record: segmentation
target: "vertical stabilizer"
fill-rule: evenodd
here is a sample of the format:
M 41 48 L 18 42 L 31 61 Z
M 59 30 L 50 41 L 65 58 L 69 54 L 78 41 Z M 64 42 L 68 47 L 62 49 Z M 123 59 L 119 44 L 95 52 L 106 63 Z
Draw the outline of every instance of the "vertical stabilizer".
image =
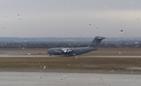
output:
M 105 39 L 105 37 L 96 36 L 90 45 L 90 47 L 92 47 L 97 48 L 100 44 L 103 39 Z

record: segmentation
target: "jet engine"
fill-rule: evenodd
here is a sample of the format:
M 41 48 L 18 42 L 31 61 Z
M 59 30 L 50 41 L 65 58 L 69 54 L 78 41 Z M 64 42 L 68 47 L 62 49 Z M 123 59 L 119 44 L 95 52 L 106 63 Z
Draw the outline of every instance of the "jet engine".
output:
M 65 55 L 71 55 L 73 52 L 74 51 L 70 48 L 63 48 L 61 49 Z

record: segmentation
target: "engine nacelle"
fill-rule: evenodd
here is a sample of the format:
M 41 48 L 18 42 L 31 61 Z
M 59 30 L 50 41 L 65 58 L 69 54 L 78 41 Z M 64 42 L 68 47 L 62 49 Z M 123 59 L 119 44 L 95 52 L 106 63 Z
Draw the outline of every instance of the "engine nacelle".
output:
M 63 52 L 71 52 L 73 50 L 70 48 L 62 48 Z
M 68 56 L 72 54 L 73 54 L 73 50 L 70 48 L 62 48 L 62 50 L 64 54 L 64 55 L 68 55 Z

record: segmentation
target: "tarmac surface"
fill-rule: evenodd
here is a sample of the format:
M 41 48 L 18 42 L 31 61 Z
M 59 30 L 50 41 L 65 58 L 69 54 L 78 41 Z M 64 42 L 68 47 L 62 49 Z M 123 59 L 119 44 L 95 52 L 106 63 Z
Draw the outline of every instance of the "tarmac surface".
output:
M 123 74 L 109 74 L 85 73 L 63 73 L 41 72 L 0 72 L 0 86 L 140 86 L 141 84 L 141 75 Z
M 96 57 L 101 58 L 141 58 L 141 56 L 135 55 L 132 56 L 128 55 L 105 55 L 107 56 L 101 55 L 93 55 L 95 56 L 89 55 L 82 56 L 84 55 L 80 56 L 72 56 L 74 57 L 78 58 L 76 57 L 81 58 L 98 58 Z M 31 56 L 31 58 L 36 57 L 34 58 L 39 57 L 44 58 L 44 57 L 48 58 L 59 57 L 57 58 L 64 57 L 66 56 L 56 56 L 42 55 L 0 55 L 0 59 L 1 57 L 4 58 L 2 57 L 7 58 L 12 57 L 10 58 L 14 57 L 18 58 L 16 57 L 21 58 L 26 58 L 26 57 L 30 58 Z M 68 58 L 70 58 L 69 56 Z
M 77 58 L 77 57 L 80 58 L 141 58 L 141 56 L 136 55 L 132 56 L 125 55 L 127 56 L 123 55 L 119 55 L 121 56 L 115 55 L 117 56 L 113 55 L 109 55 L 105 56 L 100 55 L 102 56 L 98 55 L 91 56 L 93 55 L 88 55 L 86 56 L 73 56 Z M 56 56 L 42 55 L 0 55 L 0 58 L 11 58 L 9 57 L 14 58 L 12 57 L 20 58 L 28 58 L 26 57 L 30 58 L 34 58 L 32 57 L 37 58 L 35 57 L 39 58 L 37 57 L 44 58 L 54 58 L 52 57 L 57 58 L 55 57 L 61 58 L 66 56 Z M 69 56 L 68 58 L 70 58 Z

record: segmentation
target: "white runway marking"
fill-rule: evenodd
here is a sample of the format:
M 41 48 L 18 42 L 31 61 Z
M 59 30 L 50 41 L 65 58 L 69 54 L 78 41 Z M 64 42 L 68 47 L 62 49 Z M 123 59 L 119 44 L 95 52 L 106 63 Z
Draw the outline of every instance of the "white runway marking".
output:
M 121 74 L 104 74 L 86 73 L 61 73 L 41 72 L 0 72 L 0 86 L 140 86 L 141 84 L 141 75 Z

